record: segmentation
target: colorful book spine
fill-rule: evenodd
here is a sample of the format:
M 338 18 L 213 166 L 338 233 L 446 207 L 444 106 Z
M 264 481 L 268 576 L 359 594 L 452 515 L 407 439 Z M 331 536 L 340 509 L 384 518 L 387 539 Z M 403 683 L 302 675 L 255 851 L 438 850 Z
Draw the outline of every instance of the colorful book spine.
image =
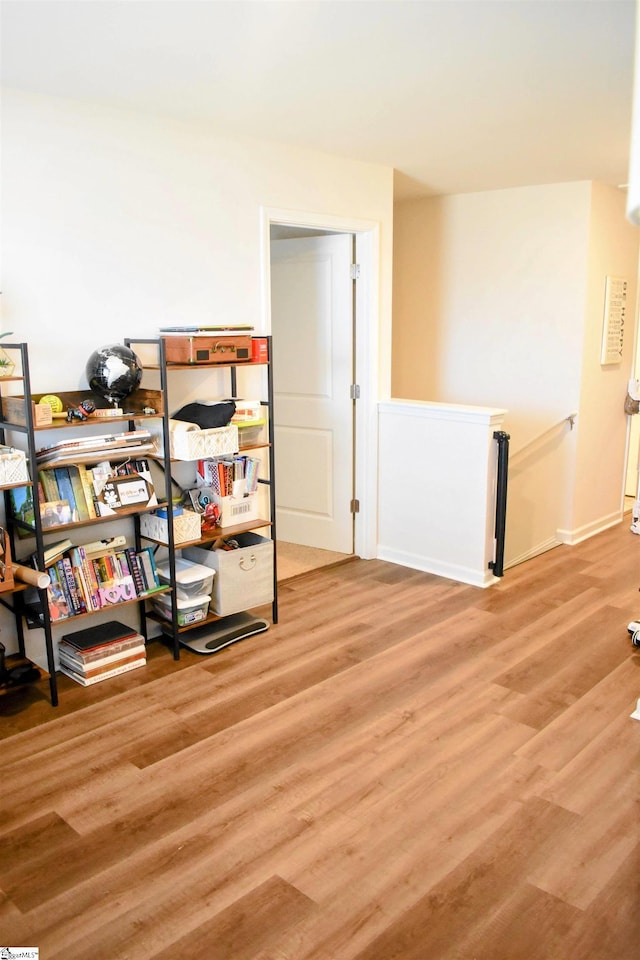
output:
M 44 493 L 44 502 L 54 502 L 61 499 L 54 472 L 50 470 L 43 469 L 38 471 L 38 477 Z
M 95 519 L 97 515 L 94 501 L 95 493 L 91 472 L 88 468 L 79 463 L 76 467 L 84 492 L 84 498 L 86 503 L 88 514 L 88 519 Z
M 77 513 L 77 519 L 80 521 L 85 521 L 90 519 L 87 503 L 82 482 L 77 465 L 69 465 L 68 470 L 71 485 L 75 502 Z
M 95 610 L 100 610 L 100 602 L 98 586 L 93 566 L 88 559 L 85 552 L 84 547 L 80 546 L 77 548 L 79 560 L 79 564 L 84 574 L 84 580 L 87 586 L 90 609 Z
M 71 513 L 72 520 L 78 520 L 78 512 L 74 492 L 68 467 L 56 467 L 53 472 L 55 477 L 60 496 L 59 497 L 60 500 L 67 500 Z
M 48 602 L 50 619 L 54 622 L 69 618 L 73 614 L 65 591 L 60 581 L 57 566 L 53 566 L 47 570 L 50 577 L 50 584 L 47 590 L 47 598 Z
M 57 572 L 57 578 L 61 589 L 64 595 L 69 611 L 69 615 L 72 616 L 76 614 L 77 610 L 72 597 L 71 589 L 64 563 L 64 558 L 57 560 L 55 565 Z
M 160 584 L 156 569 L 152 551 L 150 547 L 144 547 L 138 554 L 138 556 L 142 570 L 146 590 L 152 590 L 158 587 Z
M 130 547 L 125 550 L 127 557 L 130 570 L 138 597 L 147 591 L 138 556 L 133 548 Z
M 82 567 L 82 563 L 78 548 L 74 547 L 69 551 L 69 556 L 77 588 L 79 593 L 80 605 L 84 607 L 83 613 L 93 609 L 91 602 L 91 593 L 89 585 L 86 580 L 85 574 Z

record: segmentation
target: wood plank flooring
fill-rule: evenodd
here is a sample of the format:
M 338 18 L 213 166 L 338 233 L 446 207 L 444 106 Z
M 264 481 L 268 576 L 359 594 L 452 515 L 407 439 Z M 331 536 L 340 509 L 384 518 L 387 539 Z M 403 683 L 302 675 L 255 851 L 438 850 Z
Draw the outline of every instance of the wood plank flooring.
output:
M 184 651 L 178 664 L 160 642 L 150 644 L 147 668 L 84 690 L 61 676 L 59 708 L 48 705 L 46 684 L 1 699 L 0 942 L 39 948 L 42 960 L 480 960 L 636 960 L 640 942 L 640 833 L 638 776 L 640 722 L 629 718 L 640 695 L 640 653 L 631 646 L 626 624 L 640 616 L 640 540 L 624 523 L 576 547 L 559 547 L 508 572 L 500 583 L 484 591 L 378 561 L 354 561 L 299 577 L 280 586 L 280 624 L 208 658 Z

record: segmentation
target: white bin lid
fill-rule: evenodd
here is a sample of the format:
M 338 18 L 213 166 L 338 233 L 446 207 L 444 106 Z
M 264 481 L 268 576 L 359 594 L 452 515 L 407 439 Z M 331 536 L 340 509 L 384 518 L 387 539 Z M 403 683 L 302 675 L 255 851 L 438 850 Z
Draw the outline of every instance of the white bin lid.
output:
M 207 566 L 181 558 L 176 558 L 175 562 L 176 580 L 178 583 L 187 584 L 206 579 L 211 577 L 215 574 L 215 570 Z M 163 565 L 158 567 L 158 571 L 165 579 L 170 580 L 170 570 L 168 565 Z

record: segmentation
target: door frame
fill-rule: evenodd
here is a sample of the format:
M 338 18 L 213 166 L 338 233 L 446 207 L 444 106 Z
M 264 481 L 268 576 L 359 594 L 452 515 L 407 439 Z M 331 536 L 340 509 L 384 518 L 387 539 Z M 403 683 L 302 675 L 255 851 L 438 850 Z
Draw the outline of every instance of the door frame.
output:
M 347 233 L 355 235 L 356 262 L 360 265 L 360 277 L 355 286 L 355 328 L 356 346 L 355 359 L 356 381 L 360 387 L 360 397 L 355 406 L 355 469 L 354 473 L 355 495 L 360 503 L 360 509 L 354 519 L 354 553 L 365 559 L 375 559 L 377 543 L 378 473 L 377 451 L 378 447 L 378 433 L 379 307 L 378 299 L 380 226 L 377 222 L 326 215 L 305 211 L 294 211 L 275 208 L 261 207 L 262 330 L 270 334 L 272 330 L 271 305 L 271 256 L 270 227 L 274 225 Z

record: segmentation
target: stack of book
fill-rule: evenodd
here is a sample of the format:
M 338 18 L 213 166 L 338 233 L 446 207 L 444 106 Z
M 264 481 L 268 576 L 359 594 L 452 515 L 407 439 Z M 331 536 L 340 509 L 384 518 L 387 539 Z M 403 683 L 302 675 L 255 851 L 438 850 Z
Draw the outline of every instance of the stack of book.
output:
M 86 686 L 111 678 L 145 665 L 146 661 L 146 650 L 144 637 L 128 626 L 117 621 L 109 621 L 102 624 L 68 634 L 62 637 L 58 645 L 60 671 L 81 685 Z

